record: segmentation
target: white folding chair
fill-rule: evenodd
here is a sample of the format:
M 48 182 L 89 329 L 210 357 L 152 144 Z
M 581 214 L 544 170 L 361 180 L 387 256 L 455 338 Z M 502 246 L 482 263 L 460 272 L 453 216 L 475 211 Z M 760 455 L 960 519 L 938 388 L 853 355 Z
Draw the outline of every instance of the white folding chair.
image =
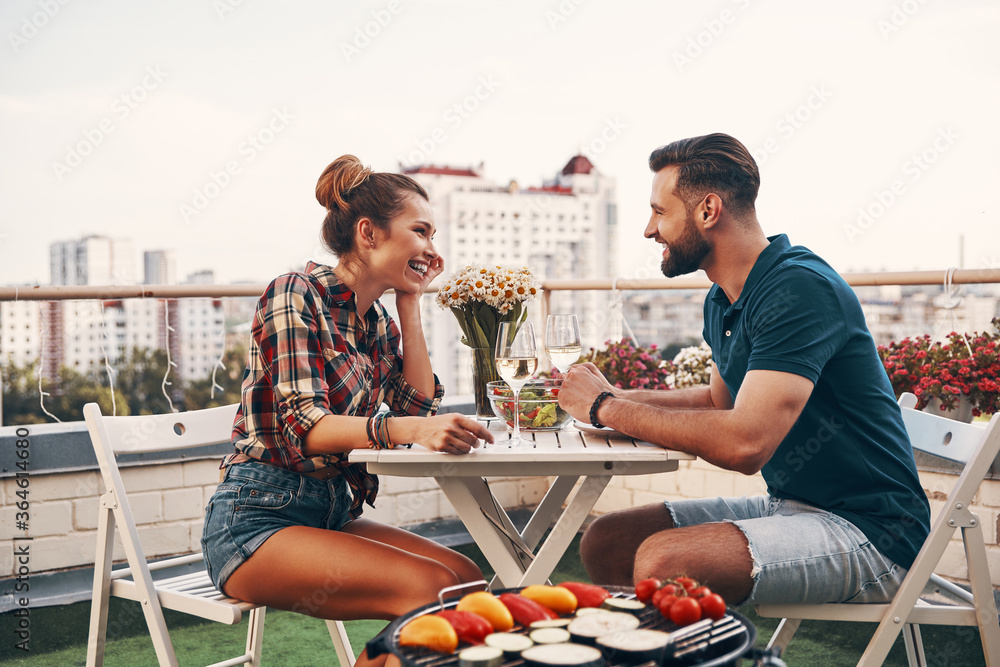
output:
M 813 620 L 875 622 L 879 624 L 858 665 L 882 665 L 901 630 L 910 666 L 927 665 L 918 624 L 978 626 L 987 665 L 1000 666 L 1000 629 L 980 518 L 969 510 L 973 497 L 1000 451 L 1000 414 L 995 414 L 987 425 L 967 424 L 916 410 L 916 396 L 905 392 L 899 400 L 908 434 L 915 449 L 961 463 L 964 467 L 940 514 L 933 523 L 929 534 L 892 601 L 886 604 L 757 605 L 759 616 L 782 619 L 768 646 L 785 649 L 803 619 Z M 961 529 L 972 594 L 933 573 L 956 529 Z M 930 581 L 965 601 L 960 605 L 934 603 L 919 598 Z
M 84 406 L 84 415 L 106 489 L 100 500 L 93 594 L 86 665 L 92 667 L 103 664 L 107 630 L 109 599 L 114 596 L 139 602 L 148 626 L 159 664 L 177 666 L 177 659 L 164 619 L 163 608 L 230 625 L 239 624 L 244 613 L 250 612 L 245 654 L 215 664 L 211 667 L 226 667 L 244 664 L 259 666 L 266 608 L 225 596 L 214 587 L 205 570 L 201 552 L 150 563 L 146 559 L 117 462 L 116 454 L 186 449 L 229 441 L 237 406 L 233 405 L 177 414 L 112 417 L 103 416 L 97 403 Z M 356 661 L 341 621 L 326 621 L 341 667 L 350 667 Z M 117 523 L 129 567 L 112 571 L 112 558 Z M 195 572 L 154 580 L 151 572 L 191 564 L 198 566 Z

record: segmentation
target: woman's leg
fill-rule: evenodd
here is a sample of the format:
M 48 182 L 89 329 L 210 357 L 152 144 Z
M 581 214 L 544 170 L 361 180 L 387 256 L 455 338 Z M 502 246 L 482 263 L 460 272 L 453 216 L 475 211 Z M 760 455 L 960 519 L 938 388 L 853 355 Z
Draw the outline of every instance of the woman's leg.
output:
M 454 550 L 440 545 L 433 541 L 400 528 L 376 522 L 363 517 L 345 524 L 342 530 L 344 532 L 385 544 L 397 547 L 412 554 L 423 556 L 439 563 L 453 572 L 458 579 L 458 583 L 467 583 L 484 579 L 481 570 L 471 559 Z
M 473 562 L 460 554 L 403 530 L 360 519 L 344 526 L 342 532 L 302 526 L 284 528 L 270 537 L 225 582 L 225 593 L 239 599 L 327 619 L 350 620 L 364 618 L 392 619 L 435 600 L 440 589 L 483 577 Z M 384 663 L 384 657 L 371 660 L 363 652 L 356 663 L 361 667 L 376 667 Z

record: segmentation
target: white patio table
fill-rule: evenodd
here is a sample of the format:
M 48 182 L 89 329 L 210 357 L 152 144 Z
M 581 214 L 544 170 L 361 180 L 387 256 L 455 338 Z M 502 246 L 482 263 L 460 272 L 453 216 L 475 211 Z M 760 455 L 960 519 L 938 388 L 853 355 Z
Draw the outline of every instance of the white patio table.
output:
M 522 438 L 533 440 L 531 445 L 510 446 L 505 432 L 495 431 L 496 444 L 482 446 L 465 455 L 452 455 L 432 452 L 418 445 L 390 450 L 355 450 L 350 455 L 351 462 L 365 462 L 370 472 L 383 475 L 434 478 L 496 573 L 501 587 L 517 587 L 546 582 L 613 476 L 676 472 L 680 460 L 694 460 L 694 456 L 662 448 L 620 435 L 594 434 L 578 430 L 571 425 L 558 432 L 522 433 Z M 540 476 L 553 478 L 548 491 L 531 516 L 523 531 L 518 532 L 507 513 L 494 496 L 485 477 Z

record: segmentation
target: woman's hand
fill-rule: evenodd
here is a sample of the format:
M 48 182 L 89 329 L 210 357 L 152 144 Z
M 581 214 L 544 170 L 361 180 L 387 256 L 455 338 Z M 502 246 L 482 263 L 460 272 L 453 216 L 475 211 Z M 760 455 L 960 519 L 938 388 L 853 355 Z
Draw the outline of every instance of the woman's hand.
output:
M 456 413 L 449 413 L 428 417 L 406 417 L 390 419 L 388 423 L 392 442 L 414 442 L 430 450 L 454 454 L 464 454 L 479 446 L 480 439 L 492 444 L 494 440 L 493 435 L 483 424 L 472 418 Z M 395 421 L 399 423 L 398 434 Z
M 428 262 L 428 266 L 418 287 L 412 292 L 397 288 L 395 292 L 397 307 L 402 303 L 409 301 L 414 303 L 418 303 L 421 296 L 425 293 L 431 282 L 443 272 L 443 260 L 440 256 L 436 256 Z

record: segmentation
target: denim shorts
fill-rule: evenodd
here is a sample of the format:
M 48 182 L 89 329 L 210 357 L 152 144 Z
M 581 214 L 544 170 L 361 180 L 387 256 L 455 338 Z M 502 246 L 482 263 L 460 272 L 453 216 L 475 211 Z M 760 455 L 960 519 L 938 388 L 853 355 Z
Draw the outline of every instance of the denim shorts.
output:
M 765 496 L 667 501 L 666 506 L 677 527 L 722 521 L 736 525 L 746 536 L 753 561 L 752 571 L 753 585 L 750 595 L 744 602 L 767 603 L 810 604 L 831 602 L 878 603 L 890 601 L 908 571 L 881 554 L 862 532 L 849 521 L 833 513 L 802 502 Z
M 321 480 L 258 462 L 231 464 L 207 506 L 202 538 L 202 549 L 208 573 L 215 586 L 221 591 L 230 575 L 242 564 L 273 534 L 285 527 L 302 526 L 339 530 L 347 523 L 351 497 L 348 485 L 342 476 Z

